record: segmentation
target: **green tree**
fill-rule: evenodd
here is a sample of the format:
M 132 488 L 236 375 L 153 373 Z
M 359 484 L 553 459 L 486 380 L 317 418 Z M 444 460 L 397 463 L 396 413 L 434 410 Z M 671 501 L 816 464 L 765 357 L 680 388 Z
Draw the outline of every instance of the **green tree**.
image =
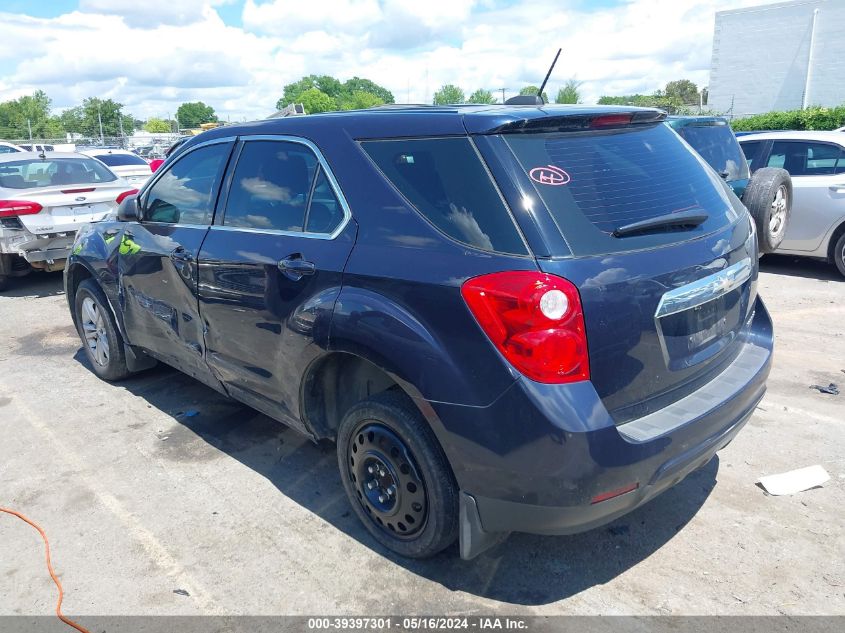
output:
M 522 88 L 519 93 L 521 95 L 525 95 L 536 96 L 539 91 L 539 87 L 531 85 L 529 85 Z M 542 93 L 542 97 L 545 103 L 549 103 L 548 95 L 545 91 Z
M 699 94 L 697 85 L 690 80 L 682 79 L 680 80 L 670 81 L 666 86 L 663 92 L 664 96 L 672 100 L 676 100 L 681 104 L 697 104 L 699 101 Z
M 111 99 L 102 99 L 95 97 L 91 97 L 84 100 L 82 105 L 65 110 L 58 119 L 65 132 L 77 133 L 90 137 L 100 137 L 100 121 L 102 121 L 103 137 L 119 136 L 122 128 L 124 134 L 128 135 L 132 134 L 135 128 L 135 118 L 131 115 L 123 112 L 123 104 L 116 102 Z
M 363 106 L 354 104 L 369 104 L 362 107 L 368 107 L 382 103 L 394 103 L 394 96 L 389 90 L 365 78 L 354 77 L 342 83 L 334 77 L 327 75 L 312 75 L 303 77 L 297 81 L 284 86 L 282 98 L 278 100 L 276 105 L 277 109 L 281 109 L 293 103 L 302 103 L 302 95 L 312 89 L 316 89 L 334 100 L 335 104 L 343 109 L 352 109 Z M 364 93 L 377 97 L 377 101 L 359 96 L 354 96 L 357 92 Z
M 0 135 L 10 138 L 19 139 L 25 139 L 29 138 L 31 127 L 32 137 L 37 139 L 56 138 L 62 136 L 61 125 L 56 117 L 51 116 L 51 100 L 43 91 L 38 90 L 29 96 L 24 96 L 0 104 Z
M 323 112 L 337 110 L 337 105 L 335 99 L 320 90 L 316 88 L 311 88 L 298 95 L 297 102 L 303 104 L 306 114 L 314 114 Z
M 577 81 L 573 78 L 568 80 L 563 87 L 559 89 L 555 102 L 559 104 L 577 104 L 581 102 L 579 89 L 582 83 Z
M 357 92 L 362 92 L 370 94 L 378 98 L 381 103 L 395 103 L 394 95 L 390 91 L 368 79 L 360 78 L 356 76 L 343 83 L 343 91 L 349 94 Z
M 196 128 L 205 123 L 217 122 L 218 118 L 213 108 L 200 101 L 196 102 L 190 102 L 182 103 L 178 108 L 176 114 L 180 127 L 185 128 Z
M 171 123 L 167 120 L 155 117 L 151 117 L 143 126 L 144 130 L 151 133 L 166 133 L 172 131 Z
M 380 105 L 385 102 L 377 96 L 371 93 L 362 91 L 355 91 L 350 94 L 343 94 L 340 99 L 339 109 L 343 110 L 364 109 Z
M 484 89 L 478 89 L 468 98 L 467 103 L 478 104 L 495 104 L 496 100 L 493 96 L 491 91 Z
M 446 84 L 434 93 L 433 103 L 437 105 L 454 104 L 464 103 L 465 97 L 463 90 L 452 84 Z

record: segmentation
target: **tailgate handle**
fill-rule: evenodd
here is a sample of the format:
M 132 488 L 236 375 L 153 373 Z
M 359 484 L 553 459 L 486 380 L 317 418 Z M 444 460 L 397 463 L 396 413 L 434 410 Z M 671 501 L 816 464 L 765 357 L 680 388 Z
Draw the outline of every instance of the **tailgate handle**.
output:
M 726 294 L 739 287 L 751 277 L 753 266 L 750 258 L 746 258 L 716 273 L 700 279 L 691 283 L 666 292 L 661 298 L 655 314 L 655 318 L 660 318 L 696 307 Z

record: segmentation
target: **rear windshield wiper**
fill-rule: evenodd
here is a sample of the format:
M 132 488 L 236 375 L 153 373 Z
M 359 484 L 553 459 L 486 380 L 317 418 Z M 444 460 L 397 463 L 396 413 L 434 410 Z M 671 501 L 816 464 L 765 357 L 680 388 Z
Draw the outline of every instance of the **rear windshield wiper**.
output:
M 671 227 L 686 228 L 693 228 L 700 225 L 707 220 L 709 216 L 705 213 L 692 211 L 683 211 L 685 212 L 672 213 L 659 216 L 621 226 L 615 229 L 612 234 L 615 237 L 622 237 L 633 234 L 637 234 L 659 229 Z

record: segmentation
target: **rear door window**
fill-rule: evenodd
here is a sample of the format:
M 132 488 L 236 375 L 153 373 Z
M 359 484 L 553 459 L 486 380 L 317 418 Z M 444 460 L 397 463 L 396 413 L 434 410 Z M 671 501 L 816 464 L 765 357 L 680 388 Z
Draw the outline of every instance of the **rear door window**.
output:
M 784 168 L 792 176 L 832 175 L 837 172 L 837 167 L 844 164 L 840 159 L 842 152 L 841 148 L 833 144 L 796 141 L 774 141 L 767 166 Z
M 425 218 L 441 231 L 453 239 L 482 250 L 513 254 L 527 254 L 527 249 L 511 215 L 469 139 L 465 137 L 451 138 L 407 139 L 362 142 L 362 147 L 386 177 Z
M 535 187 L 574 254 L 589 255 L 647 248 L 675 243 L 701 236 L 730 224 L 738 217 L 740 206 L 735 207 L 723 180 L 706 166 L 702 158 L 683 143 L 667 125 L 660 124 L 607 130 L 561 133 L 527 134 L 505 134 L 504 138 Z M 628 224 L 685 211 L 707 214 L 707 220 L 693 228 L 667 227 L 654 232 L 614 237 L 615 230 Z

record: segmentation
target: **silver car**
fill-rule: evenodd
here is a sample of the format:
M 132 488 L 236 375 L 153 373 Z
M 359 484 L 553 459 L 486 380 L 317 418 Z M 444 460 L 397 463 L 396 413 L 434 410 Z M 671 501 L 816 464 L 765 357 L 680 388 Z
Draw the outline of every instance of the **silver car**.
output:
M 845 276 L 845 136 L 842 132 L 782 131 L 744 135 L 738 139 L 752 171 L 764 167 L 778 167 L 787 170 L 792 178 L 792 215 L 783 240 L 776 253 L 822 258 L 834 263 L 841 274 Z
M 5 286 L 10 276 L 21 276 L 35 269 L 51 271 L 62 269 L 78 230 L 87 223 L 105 219 L 113 212 L 124 197 L 138 191 L 96 159 L 81 154 L 53 152 L 17 152 L 0 155 L 0 291 Z

